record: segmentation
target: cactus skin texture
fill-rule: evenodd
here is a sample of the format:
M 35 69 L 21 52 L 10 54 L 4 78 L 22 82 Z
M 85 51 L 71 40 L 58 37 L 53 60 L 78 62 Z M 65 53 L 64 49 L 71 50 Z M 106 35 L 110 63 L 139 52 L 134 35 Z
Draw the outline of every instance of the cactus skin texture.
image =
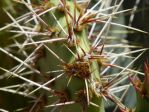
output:
M 65 63 L 61 62 L 56 62 L 55 56 L 54 58 L 47 50 L 46 52 L 46 56 L 47 56 L 44 60 L 44 62 L 51 64 L 49 65 L 45 65 L 48 66 L 48 70 L 57 69 L 58 64 L 60 68 L 64 68 L 65 73 L 63 77 L 59 80 L 54 81 L 54 89 L 60 92 L 64 90 L 65 90 L 67 99 L 68 101 L 72 101 L 72 100 L 77 102 L 79 103 L 68 106 L 64 106 L 61 111 L 67 112 L 71 111 L 72 112 L 79 112 L 83 111 L 96 112 L 104 112 L 102 97 L 97 97 L 95 93 L 94 94 L 92 89 L 91 91 L 91 87 L 92 85 L 86 80 L 91 80 L 91 77 L 92 79 L 100 81 L 99 74 L 100 76 L 99 70 L 100 68 L 97 63 L 97 60 L 83 59 L 90 51 L 92 55 L 94 53 L 91 51 L 91 47 L 89 42 L 87 38 L 87 34 L 88 26 L 85 24 L 81 26 L 80 24 L 80 26 L 76 24 L 74 18 L 78 18 L 84 10 L 81 6 L 74 6 L 74 2 L 72 1 L 67 1 L 66 4 L 64 3 L 65 6 L 60 5 L 59 8 L 52 12 L 60 23 L 65 31 L 69 34 L 68 35 L 67 37 L 66 36 L 61 30 L 61 29 L 56 22 L 52 14 L 47 15 L 51 17 L 47 22 L 50 28 L 52 28 L 56 29 L 56 30 L 55 34 L 59 33 L 57 37 L 64 37 L 69 38 L 68 39 L 68 41 L 64 43 L 60 42 L 60 43 L 47 44 L 47 46 L 57 54 L 60 58 L 64 59 Z M 87 100 L 85 80 L 87 81 L 88 88 L 90 93 L 88 93 L 90 98 L 88 99 L 90 100 L 94 103 L 98 105 L 100 105 L 100 107 L 96 107 L 91 105 L 87 103 Z M 57 1 L 49 1 L 49 4 L 57 5 L 61 2 Z M 42 70 L 42 58 L 39 62 L 39 64 L 41 71 L 45 72 L 44 67 Z M 67 9 L 72 16 L 72 18 L 71 19 L 67 12 Z M 78 58 L 71 54 L 70 49 Z M 54 37 L 57 35 L 51 35 Z M 67 81 L 70 80 L 70 83 Z M 79 7 L 80 9 L 76 8 Z M 89 95 L 92 94 L 92 96 Z M 65 1 L 60 1 L 63 2 Z

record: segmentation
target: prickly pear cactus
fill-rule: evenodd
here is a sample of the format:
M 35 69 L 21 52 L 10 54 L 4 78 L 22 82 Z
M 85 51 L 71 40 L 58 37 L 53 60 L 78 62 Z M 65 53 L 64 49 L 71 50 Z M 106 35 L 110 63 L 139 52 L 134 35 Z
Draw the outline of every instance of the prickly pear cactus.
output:
M 109 36 L 113 33 L 112 27 L 115 26 L 129 29 L 146 34 L 144 31 L 117 23 L 112 21 L 120 14 L 130 10 L 119 11 L 121 4 L 122 6 L 123 0 L 115 2 L 111 7 L 112 1 L 100 0 L 94 3 L 93 1 L 69 0 L 16 0 L 14 1 L 25 9 L 22 13 L 25 13 L 17 18 L 10 13 L 8 9 L 4 9 L 5 12 L 12 21 L 12 22 L 1 28 L 0 31 L 7 30 L 13 34 L 11 38 L 14 43 L 10 45 L 6 45 L 5 47 L 0 47 L 0 51 L 16 61 L 14 68 L 8 69 L 0 66 L 0 69 L 6 73 L 1 75 L 0 79 L 4 80 L 7 76 L 7 80 L 12 80 L 12 84 L 10 86 L 6 85 L 0 88 L 0 90 L 8 93 L 15 94 L 25 98 L 27 103 L 19 107 L 9 109 L 7 110 L 14 111 L 41 112 L 105 112 L 105 106 L 104 102 L 113 102 L 117 105 L 114 111 L 119 110 L 127 112 L 133 110 L 126 107 L 122 102 L 126 92 L 128 91 L 130 87 L 137 87 L 131 77 L 137 74 L 145 75 L 143 73 L 130 68 L 133 63 L 139 58 L 146 49 L 142 48 L 134 51 L 129 51 L 129 47 L 135 48 L 138 46 L 130 46 L 126 44 L 124 40 Z M 124 66 L 116 64 L 116 60 L 132 60 L 126 65 Z M 136 52 L 141 54 L 134 58 L 130 56 L 130 54 Z M 116 68 L 117 73 L 111 73 L 110 70 L 115 70 Z M 116 49 L 121 49 L 120 52 L 115 52 Z M 140 112 L 137 108 L 139 107 L 137 105 L 136 112 Z M 8 108 L 3 107 L 3 111 Z M 127 80 L 131 79 L 131 81 Z

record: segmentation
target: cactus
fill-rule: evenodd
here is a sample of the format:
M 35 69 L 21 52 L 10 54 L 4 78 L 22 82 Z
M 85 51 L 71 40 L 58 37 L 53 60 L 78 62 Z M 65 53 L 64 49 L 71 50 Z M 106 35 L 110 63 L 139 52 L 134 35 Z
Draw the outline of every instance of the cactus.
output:
M 24 8 L 28 9 L 23 12 L 22 10 L 23 15 L 15 19 L 8 10 L 4 9 L 5 12 L 13 22 L 1 28 L 0 31 L 7 29 L 10 32 L 14 33 L 11 38 L 14 44 L 7 45 L 4 47 L 0 47 L 0 51 L 16 61 L 13 68 L 9 69 L 2 67 L 0 69 L 4 72 L 0 78 L 2 80 L 6 79 L 12 81 L 9 87 L 8 85 L 0 87 L 0 90 L 9 93 L 16 94 L 22 97 L 22 100 L 25 104 L 8 109 L 11 111 L 44 112 L 61 112 L 59 111 L 66 112 L 105 112 L 105 105 L 104 101 L 109 102 L 114 102 L 116 106 L 115 110 L 116 112 L 117 106 L 121 111 L 128 112 L 134 111 L 137 112 L 145 112 L 149 105 L 147 100 L 148 98 L 148 67 L 145 63 L 145 77 L 144 83 L 133 78 L 137 78 L 137 74 L 144 75 L 144 73 L 132 69 L 131 65 L 141 56 L 143 52 L 147 50 L 146 48 L 139 48 L 138 46 L 130 46 L 125 43 L 124 39 L 112 38 L 112 40 L 108 34 L 112 33 L 112 27 L 115 26 L 129 29 L 134 31 L 143 33 L 147 35 L 148 33 L 142 30 L 116 23 L 112 20 L 119 14 L 130 11 L 131 10 L 125 10 L 119 11 L 123 1 L 115 1 L 114 5 L 110 6 L 111 2 L 107 1 L 101 0 L 92 5 L 91 1 L 71 0 L 26 0 L 14 0 Z M 130 87 L 134 87 L 138 96 L 137 97 L 138 101 L 135 109 L 126 107 L 122 102 L 124 94 L 118 98 L 117 93 L 122 94 L 123 91 L 127 92 Z M 116 64 L 116 60 L 120 60 L 121 58 L 127 60 L 132 60 L 125 66 Z M 136 57 L 131 57 L 130 54 L 137 52 L 140 54 Z M 132 51 L 128 51 L 128 48 L 137 48 L 139 49 Z M 110 70 L 119 70 L 115 74 L 110 72 Z M 129 83 L 123 84 L 123 83 L 126 79 Z M 122 51 L 118 52 L 115 52 L 117 49 Z M 115 45 L 111 43 L 119 43 Z M 139 87 L 137 83 L 137 82 L 139 82 Z M 1 110 L 7 109 L 5 108 Z

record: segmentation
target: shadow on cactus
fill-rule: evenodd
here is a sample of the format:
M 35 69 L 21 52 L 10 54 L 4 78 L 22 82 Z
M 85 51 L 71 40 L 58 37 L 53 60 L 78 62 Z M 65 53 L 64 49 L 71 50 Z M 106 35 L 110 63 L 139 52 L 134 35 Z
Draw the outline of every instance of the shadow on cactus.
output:
M 9 94 L 18 95 L 23 98 L 22 101 L 27 102 L 20 106 L 16 106 L 15 110 L 10 105 L 9 108 L 2 106 L 0 110 L 6 111 L 45 112 L 100 112 L 105 112 L 105 108 L 109 108 L 108 104 L 112 105 L 115 104 L 115 109 L 110 111 L 116 112 L 117 108 L 119 111 L 130 112 L 133 110 L 123 103 L 123 99 L 129 89 L 133 87 L 133 84 L 136 87 L 131 77 L 137 77 L 137 75 L 145 75 L 143 73 L 131 68 L 131 66 L 142 54 L 147 49 L 134 46 L 127 45 L 125 40 L 121 38 L 109 36 L 114 33 L 113 27 L 118 27 L 125 31 L 126 28 L 134 31 L 147 34 L 147 32 L 115 22 L 121 13 L 129 12 L 131 10 L 119 10 L 124 0 L 116 1 L 113 6 L 111 2 L 105 0 L 101 0 L 95 3 L 89 1 L 73 0 L 75 1 L 67 0 L 40 0 L 36 1 L 26 0 L 15 0 L 16 3 L 22 5 L 27 8 L 23 15 L 17 18 L 13 17 L 9 10 L 4 9 L 5 12 L 13 22 L 1 28 L 0 31 L 4 30 L 13 33 L 13 37 L 10 37 L 14 43 L 4 47 L 0 47 L 0 51 L 16 61 L 15 65 L 12 69 L 7 69 L 3 67 L 0 68 L 4 73 L 0 75 L 0 80 L 12 80 L 12 84 L 1 86 L 0 90 Z M 124 65 L 118 64 L 118 60 L 130 60 Z M 137 52 L 140 54 L 136 57 L 132 57 L 131 54 Z M 141 104 L 137 103 L 136 112 L 142 112 L 138 109 Z M 131 52 L 128 48 L 140 48 Z M 14 79 L 18 80 L 17 84 L 13 81 Z M 131 78 L 131 81 L 127 80 Z M 7 104 L 9 106 L 9 100 Z M 120 52 L 116 51 L 120 50 Z M 26 100 L 24 100 L 24 96 Z

